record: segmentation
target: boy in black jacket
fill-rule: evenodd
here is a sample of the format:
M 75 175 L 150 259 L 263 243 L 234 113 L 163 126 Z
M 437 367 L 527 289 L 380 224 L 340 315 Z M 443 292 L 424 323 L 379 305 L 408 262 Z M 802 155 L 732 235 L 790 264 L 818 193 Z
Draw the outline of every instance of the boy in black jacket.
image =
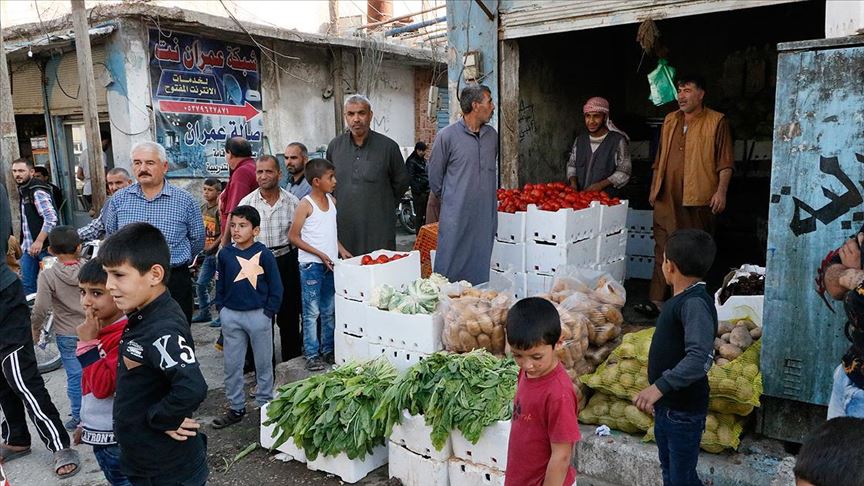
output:
M 195 356 L 194 344 L 185 315 L 165 286 L 170 268 L 170 252 L 164 237 L 158 229 L 146 223 L 134 223 L 124 227 L 107 239 L 100 248 L 99 258 L 108 276 L 106 286 L 118 307 L 128 314 L 128 323 L 120 342 L 116 390 L 113 410 L 115 438 L 121 450 L 121 469 L 133 485 L 204 485 L 208 476 L 205 435 L 198 432 L 200 424 L 191 417 L 206 397 L 207 387 Z
M 713 299 L 708 293 L 703 279 L 712 265 L 716 252 L 715 243 L 709 234 L 698 229 L 677 230 L 668 238 L 662 268 L 665 279 L 672 288 L 674 296 L 663 305 L 649 352 L 648 369 L 649 387 L 641 391 L 633 402 L 643 412 L 654 414 L 655 419 L 655 431 L 664 485 L 685 486 L 702 485 L 696 472 L 700 443 L 706 420 L 709 392 L 707 373 L 713 363 L 713 342 L 718 324 Z

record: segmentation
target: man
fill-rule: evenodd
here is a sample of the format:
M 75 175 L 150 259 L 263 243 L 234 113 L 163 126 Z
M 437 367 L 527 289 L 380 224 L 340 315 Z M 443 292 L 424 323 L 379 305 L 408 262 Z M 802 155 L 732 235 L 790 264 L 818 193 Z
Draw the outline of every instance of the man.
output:
M 491 255 L 494 236 L 497 226 L 497 178 L 498 132 L 488 124 L 494 111 L 490 88 L 475 84 L 462 89 L 460 101 L 463 118 L 437 133 L 428 167 L 430 190 L 441 201 L 438 235 L 438 245 L 434 271 L 445 276 L 451 281 L 467 280 L 475 285 L 488 281 Z
M 94 218 L 87 226 L 77 229 L 82 242 L 86 242 L 104 238 L 105 234 L 104 219 L 106 204 L 103 207 L 98 217 Z M 106 173 L 107 188 L 109 197 L 119 190 L 131 185 L 133 181 L 128 171 L 124 168 L 116 167 Z
M 47 167 L 41 166 L 36 166 L 34 169 L 34 177 L 35 177 L 51 187 L 51 193 L 55 208 L 58 214 L 58 218 L 60 218 L 63 205 L 65 201 L 62 191 L 59 187 L 50 182 L 50 175 Z
M 420 141 L 415 144 L 415 148 L 406 161 L 406 165 L 410 180 L 410 187 L 415 209 L 415 227 L 418 231 L 425 224 L 426 216 L 426 209 L 429 197 L 429 181 L 425 156 L 427 146 L 424 142 Z
M 286 166 L 289 173 L 288 182 L 286 189 L 299 200 L 311 193 L 311 187 L 305 176 L 305 165 L 308 161 L 308 151 L 306 146 L 299 142 L 291 142 L 286 148 L 284 153 Z
M 35 293 L 41 260 L 47 255 L 47 247 L 45 243 L 50 232 L 58 223 L 58 217 L 51 194 L 51 187 L 34 177 L 35 170 L 32 162 L 24 158 L 15 160 L 12 164 L 12 174 L 18 186 L 20 201 L 20 217 L 21 245 L 24 253 L 21 260 L 21 273 L 25 294 Z
M 353 255 L 366 254 L 379 249 L 396 250 L 394 217 L 397 203 L 408 188 L 408 180 L 399 146 L 395 141 L 370 129 L 373 114 L 370 101 L 364 95 L 352 95 L 345 101 L 344 114 L 349 131 L 334 138 L 327 147 L 326 158 L 335 165 L 338 184 L 335 194 L 338 202 L 337 223 L 339 239 L 346 250 Z
M 668 291 L 661 269 L 667 236 L 676 230 L 688 228 L 701 229 L 713 235 L 715 215 L 722 213 L 726 205 L 726 195 L 734 166 L 733 146 L 728 123 L 724 115 L 703 106 L 705 84 L 700 76 L 685 76 L 677 79 L 679 110 L 669 114 L 665 118 L 662 129 L 659 150 L 653 167 L 654 174 L 648 201 L 654 208 L 655 265 L 649 293 L 653 306 L 643 305 L 641 312 L 654 315 L 667 297 Z
M 229 215 L 239 204 L 240 200 L 257 188 L 255 160 L 252 156 L 252 147 L 246 139 L 241 137 L 232 137 L 225 142 L 225 157 L 229 167 L 229 180 L 222 192 L 219 200 L 221 227 L 226 229 L 221 236 L 221 246 L 231 245 L 229 226 Z
M 106 203 L 103 218 L 105 232 L 109 236 L 128 224 L 136 222 L 147 222 L 159 229 L 167 241 L 171 253 L 170 268 L 167 286 L 170 293 L 180 306 L 190 323 L 194 306 L 193 287 L 188 267 L 193 257 L 203 250 L 205 234 L 202 217 L 196 200 L 187 192 L 167 182 L 164 177 L 168 169 L 167 156 L 164 147 L 154 142 L 139 142 L 132 147 L 131 154 L 132 168 L 138 183 L 116 191 Z
M 579 135 L 574 142 L 567 166 L 567 176 L 573 188 L 582 191 L 604 191 L 611 196 L 617 196 L 629 180 L 631 172 L 631 163 L 629 151 L 629 137 L 612 123 L 608 101 L 601 97 L 591 97 L 583 107 L 584 120 L 588 132 Z
M 256 177 L 258 188 L 242 199 L 239 204 L 253 206 L 259 213 L 261 218 L 259 235 L 256 239 L 270 249 L 276 259 L 284 291 L 281 307 L 276 316 L 276 322 L 280 330 L 282 362 L 302 355 L 301 348 L 300 320 L 301 310 L 299 268 L 297 261 L 297 249 L 290 245 L 288 235 L 299 200 L 287 190 L 280 187 L 281 171 L 278 160 L 270 155 L 262 155 L 256 162 Z
M 70 441 L 59 414 L 50 397 L 38 372 L 31 332 L 30 315 L 21 283 L 7 265 L 5 259 L 0 259 L 0 360 L 2 364 L 2 378 L 0 382 L 0 407 L 3 411 L 1 419 L 3 434 L 0 446 L 0 460 L 5 463 L 30 453 L 31 439 L 25 416 L 25 407 L 44 444 L 60 461 L 55 473 L 68 477 L 77 472 L 79 465 L 78 453 L 69 447 Z M 7 239 L 12 229 L 11 214 L 8 195 L 5 186 L 0 183 L 0 256 L 7 253 Z

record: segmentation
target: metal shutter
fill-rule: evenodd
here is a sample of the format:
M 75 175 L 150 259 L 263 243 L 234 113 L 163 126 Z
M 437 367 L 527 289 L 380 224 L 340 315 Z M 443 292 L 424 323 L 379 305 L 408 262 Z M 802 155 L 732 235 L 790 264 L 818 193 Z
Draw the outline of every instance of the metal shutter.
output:
M 57 81 L 61 83 L 64 91 L 73 97 L 79 96 L 79 78 L 77 66 L 77 58 L 75 52 L 71 51 L 63 54 L 57 69 Z M 59 115 L 82 114 L 81 100 L 70 98 L 55 83 L 51 84 L 48 98 L 52 115 Z M 104 45 L 92 45 L 92 54 L 95 74 L 98 80 L 99 75 L 105 68 L 106 53 Z M 96 81 L 96 93 L 97 109 L 101 112 L 107 112 L 107 89 Z

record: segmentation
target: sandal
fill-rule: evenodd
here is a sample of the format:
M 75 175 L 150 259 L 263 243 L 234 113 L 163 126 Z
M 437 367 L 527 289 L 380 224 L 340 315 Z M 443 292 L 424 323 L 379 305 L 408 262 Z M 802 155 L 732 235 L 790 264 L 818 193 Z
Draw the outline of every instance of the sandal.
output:
M 26 449 L 16 450 L 11 448 L 7 445 L 3 444 L 5 445 L 0 445 L 0 462 L 7 463 L 15 459 L 29 455 L 31 453 L 31 449 L 28 446 Z
M 641 303 L 634 305 L 634 310 L 639 313 L 647 317 L 652 318 L 659 316 L 660 311 L 654 303 L 649 301 L 650 302 Z
M 78 451 L 70 448 L 65 448 L 54 453 L 54 464 L 55 472 L 59 478 L 63 479 L 71 477 L 77 474 L 80 470 L 80 457 Z M 76 467 L 70 472 L 61 474 L 59 471 L 63 468 L 72 465 Z

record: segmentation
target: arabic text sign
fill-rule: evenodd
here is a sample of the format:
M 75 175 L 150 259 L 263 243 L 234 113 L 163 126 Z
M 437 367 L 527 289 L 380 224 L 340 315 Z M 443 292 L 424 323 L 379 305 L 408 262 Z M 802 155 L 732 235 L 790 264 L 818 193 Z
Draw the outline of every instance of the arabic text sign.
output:
M 226 176 L 228 168 L 224 156 L 224 144 L 227 139 L 240 136 L 250 141 L 255 155 L 261 152 L 263 125 L 259 62 L 260 52 L 254 47 L 229 44 L 219 41 L 186 34 L 176 33 L 167 36 L 157 30 L 150 30 L 150 68 L 153 102 L 156 119 L 157 141 L 167 149 L 170 166 L 169 176 L 191 177 L 213 175 Z

